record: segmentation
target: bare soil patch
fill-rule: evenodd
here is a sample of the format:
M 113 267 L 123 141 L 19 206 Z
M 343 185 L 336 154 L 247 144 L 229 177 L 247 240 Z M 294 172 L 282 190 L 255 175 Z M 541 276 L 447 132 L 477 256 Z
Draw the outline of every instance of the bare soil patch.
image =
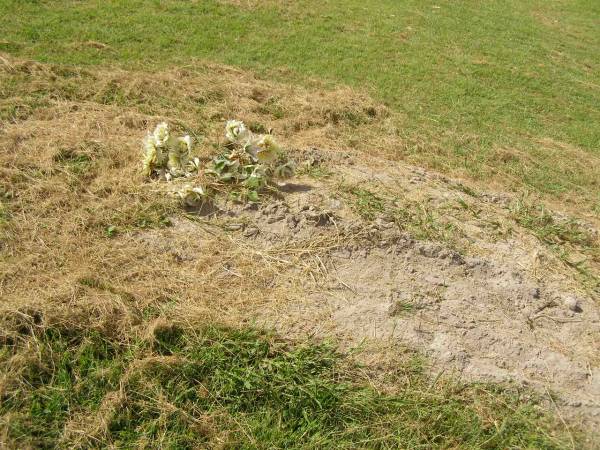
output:
M 337 174 L 321 182 L 305 178 L 290 186 L 283 199 L 253 208 L 226 207 L 194 225 L 184 220 L 165 232 L 170 235 L 191 226 L 199 236 L 209 227 L 217 226 L 249 256 L 263 260 L 258 266 L 276 268 L 263 296 L 272 300 L 248 305 L 257 321 L 277 328 L 283 335 L 333 337 L 346 346 L 366 345 L 372 359 L 385 348 L 417 348 L 432 358 L 432 373 L 447 373 L 469 380 L 513 382 L 556 395 L 560 412 L 598 423 L 600 408 L 599 360 L 600 312 L 595 291 L 583 290 L 569 267 L 541 242 L 514 226 L 503 204 L 512 200 L 493 193 L 470 202 L 478 211 L 478 218 L 467 219 L 459 210 L 435 218 L 442 229 L 452 224 L 451 241 L 416 240 L 408 225 L 399 225 L 385 208 L 368 222 L 356 214 L 352 200 L 340 190 L 340 182 L 377 190 L 383 182 L 387 193 L 398 192 L 398 204 L 410 205 L 418 201 L 442 211 L 464 195 L 451 187 L 454 182 L 419 169 L 375 161 L 366 162 L 333 155 Z M 246 276 L 233 259 L 223 269 L 229 278 L 243 280 Z M 489 223 L 494 218 L 505 232 L 490 232 Z M 156 235 L 149 240 L 162 241 Z

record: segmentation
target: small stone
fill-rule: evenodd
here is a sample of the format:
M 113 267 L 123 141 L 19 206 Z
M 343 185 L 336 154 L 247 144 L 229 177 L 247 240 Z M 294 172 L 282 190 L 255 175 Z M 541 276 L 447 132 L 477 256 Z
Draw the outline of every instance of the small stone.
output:
M 258 203 L 248 203 L 244 205 L 242 209 L 244 211 L 255 211 L 259 209 L 259 207 Z M 263 213 L 264 215 L 264 211 L 263 209 Z
M 330 209 L 334 209 L 337 210 L 341 209 L 342 205 L 342 203 L 337 199 L 331 199 L 328 201 L 328 205 Z
M 578 298 L 573 296 L 568 296 L 570 297 L 565 298 L 564 303 L 565 306 L 571 311 L 575 312 L 579 312 L 581 311 L 579 299 Z
M 330 225 L 333 221 L 333 215 L 329 212 L 325 211 L 321 212 L 311 212 L 312 213 L 306 215 L 306 218 L 314 223 L 315 226 L 325 226 Z
M 424 281 L 429 284 L 435 286 L 447 287 L 447 286 L 446 282 L 442 279 L 436 276 L 429 276 L 424 278 Z
M 431 258 L 439 257 L 438 256 L 441 251 L 442 251 L 442 247 L 438 245 L 425 243 L 421 245 L 418 249 L 419 253 L 424 256 Z
M 269 216 L 267 220 L 267 223 L 271 224 L 272 223 L 278 222 L 284 220 L 286 217 L 284 213 L 283 212 L 279 212 L 279 213 Z
M 286 221 L 287 219 L 287 224 L 290 229 L 294 229 L 298 225 L 299 221 L 297 217 L 296 217 L 292 214 L 291 214 L 287 216 Z
M 382 230 L 389 229 L 393 227 L 394 223 L 392 222 L 387 221 L 384 219 L 380 217 L 375 220 L 375 228 Z
M 439 252 L 438 257 L 441 259 L 445 259 L 449 257 L 450 257 L 451 253 L 450 251 L 446 249 L 443 249 Z
M 533 298 L 535 299 L 539 299 L 540 297 L 540 290 L 538 287 L 534 287 L 536 288 L 531 289 L 530 293 Z
M 465 263 L 465 261 L 463 257 L 459 254 L 455 252 L 451 252 L 450 259 L 451 260 L 449 260 L 452 265 L 464 265 Z
M 369 254 L 369 253 L 368 249 L 364 248 L 361 249 L 356 252 L 356 253 L 358 257 L 366 258 Z
M 226 224 L 225 229 L 228 231 L 237 231 L 241 230 L 244 226 L 244 224 L 238 223 L 236 223 Z
M 259 233 L 259 229 L 256 227 L 249 227 L 245 229 L 243 234 L 245 238 L 246 237 L 251 237 L 255 236 Z

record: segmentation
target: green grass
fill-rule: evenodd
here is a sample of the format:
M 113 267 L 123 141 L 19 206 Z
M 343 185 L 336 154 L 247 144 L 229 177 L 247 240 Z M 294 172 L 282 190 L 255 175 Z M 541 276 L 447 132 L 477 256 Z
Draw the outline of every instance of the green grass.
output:
M 590 230 L 585 229 L 581 224 L 571 218 L 557 218 L 541 205 L 537 205 L 527 201 L 520 200 L 511 205 L 511 213 L 516 223 L 531 231 L 538 239 L 549 247 L 560 257 L 563 262 L 577 270 L 582 276 L 583 284 L 598 292 L 600 291 L 600 277 L 592 270 L 588 266 L 589 261 L 600 261 L 600 250 L 597 239 Z M 579 255 L 575 260 L 573 254 Z
M 6 368 L 11 361 L 20 368 L 8 378 L 13 381 L 1 396 L 0 421 L 15 448 L 70 448 L 77 443 L 82 447 L 114 445 L 118 448 L 214 448 L 320 448 L 565 448 L 570 438 L 562 428 L 553 429 L 554 423 L 538 409 L 526 393 L 484 385 L 466 386 L 455 383 L 432 383 L 424 373 L 420 358 L 409 360 L 387 376 L 397 387 L 396 394 L 385 394 L 374 389 L 356 365 L 330 345 L 313 343 L 293 347 L 257 331 L 210 327 L 200 330 L 185 330 L 172 323 L 155 328 L 152 340 L 124 342 L 93 332 L 77 332 L 64 328 L 52 328 L 2 344 L 0 362 Z
M 399 229 L 410 232 L 415 239 L 424 240 L 431 240 L 444 242 L 453 249 L 460 250 L 458 240 L 461 236 L 458 229 L 444 217 L 444 210 L 438 207 L 434 208 L 426 202 L 415 202 L 389 195 L 375 193 L 365 187 L 351 186 L 339 186 L 340 194 L 348 199 L 354 211 L 366 221 L 372 221 L 377 218 L 382 218 L 398 227 Z
M 549 245 L 561 245 L 567 243 L 582 248 L 591 250 L 594 245 L 594 238 L 590 232 L 584 229 L 581 225 L 571 218 L 566 218 L 560 221 L 541 205 L 535 205 L 521 200 L 515 203 L 511 209 L 514 218 L 520 225 L 533 231 L 536 236 L 543 242 Z
M 116 65 L 153 70 L 202 58 L 250 68 L 266 75 L 294 81 L 307 81 L 312 78 L 366 88 L 401 114 L 393 127 L 399 138 L 398 154 L 442 170 L 460 172 L 485 181 L 489 176 L 518 187 L 526 186 L 552 196 L 571 194 L 583 200 L 592 211 L 600 206 L 600 193 L 597 186 L 600 143 L 600 35 L 597 31 L 600 3 L 593 0 L 524 0 L 466 1 L 374 0 L 367 4 L 360 0 L 267 2 L 257 8 L 237 7 L 211 0 L 201 2 L 128 0 L 65 2 L 0 0 L 0 10 L 7 12 L 0 17 L 0 51 L 44 61 L 84 65 Z M 275 118 L 281 114 L 276 102 L 265 106 Z M 27 104 L 9 113 L 18 116 L 27 114 Z M 96 40 L 110 47 L 101 49 L 87 43 Z M 584 157 L 590 163 L 577 164 Z
M 367 189 L 356 187 L 348 187 L 344 190 L 352 196 L 354 200 L 353 204 L 353 208 L 357 214 L 358 214 L 365 220 L 374 220 L 378 215 L 382 215 L 386 206 L 383 198 Z
M 328 167 L 322 164 L 311 164 L 309 165 L 305 165 L 300 167 L 296 170 L 296 174 L 300 176 L 305 175 L 317 180 L 325 179 L 330 177 L 333 173 Z

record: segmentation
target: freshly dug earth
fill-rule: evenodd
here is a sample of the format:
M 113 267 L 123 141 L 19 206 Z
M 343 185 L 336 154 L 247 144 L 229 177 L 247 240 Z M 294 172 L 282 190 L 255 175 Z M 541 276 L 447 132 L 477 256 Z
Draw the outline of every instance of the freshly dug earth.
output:
M 190 235 L 212 239 L 208 232 L 215 224 L 247 254 L 263 260 L 259 265 L 279 266 L 257 308 L 247 305 L 260 323 L 276 327 L 283 335 L 331 337 L 348 346 L 367 345 L 373 359 L 383 347 L 415 347 L 432 358 L 434 373 L 445 372 L 470 380 L 514 381 L 546 393 L 557 393 L 556 406 L 562 412 L 600 424 L 600 311 L 595 290 L 584 290 L 565 264 L 539 241 L 511 224 L 509 208 L 501 206 L 511 199 L 495 194 L 469 197 L 469 209 L 454 209 L 466 197 L 450 179 L 405 166 L 371 159 L 368 163 L 333 155 L 335 174 L 320 182 L 305 177 L 283 187 L 283 199 L 255 208 L 226 205 L 211 211 L 211 218 L 199 223 L 182 219 L 169 229 L 140 236 L 145 245 L 166 245 L 185 264 L 194 264 L 198 258 L 178 242 L 175 236 Z M 357 186 L 364 192 L 383 190 L 392 201 L 389 205 L 380 197 L 381 206 L 371 221 L 360 217 L 361 205 L 350 191 Z M 419 214 L 430 214 L 433 225 L 428 237 L 450 235 L 441 241 L 417 240 L 411 227 L 426 228 L 421 219 L 397 215 L 413 206 Z M 245 279 L 234 258 L 222 267 L 224 277 Z M 320 152 L 318 160 L 328 159 Z
M 91 73 L 34 63 L 4 59 L 0 71 L 3 88 L 1 103 L 3 122 L 0 131 L 1 232 L 0 294 L 6 322 L 25 320 L 36 324 L 53 320 L 114 333 L 146 333 L 134 309 L 156 308 L 180 319 L 212 318 L 231 323 L 259 323 L 276 327 L 284 336 L 334 338 L 344 346 L 365 345 L 364 361 L 374 361 L 391 351 L 412 347 L 432 357 L 432 372 L 459 375 L 467 379 L 522 383 L 551 396 L 548 405 L 562 415 L 595 426 L 600 425 L 600 316 L 598 284 L 598 234 L 595 223 L 585 223 L 536 207 L 535 200 L 496 192 L 477 192 L 462 182 L 384 158 L 394 150 L 393 136 L 386 134 L 388 111 L 365 96 L 348 90 L 313 92 L 270 83 L 229 68 L 207 65 L 200 68 L 153 75 L 122 72 Z M 140 143 L 146 131 L 162 118 L 204 139 L 200 144 L 204 157 L 214 152 L 208 143 L 219 140 L 224 118 L 241 118 L 257 130 L 273 128 L 299 166 L 299 175 L 257 205 L 239 205 L 219 198 L 211 208 L 185 211 L 171 195 L 176 183 L 148 182 L 139 175 Z M 20 331 L 17 323 L 0 330 L 4 341 Z

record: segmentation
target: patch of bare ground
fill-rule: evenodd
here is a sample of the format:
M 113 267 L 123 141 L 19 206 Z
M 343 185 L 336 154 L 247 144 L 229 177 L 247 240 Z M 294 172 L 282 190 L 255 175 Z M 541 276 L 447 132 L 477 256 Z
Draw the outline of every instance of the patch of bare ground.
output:
M 1 339 L 12 340 L 20 331 L 19 320 L 33 327 L 57 320 L 69 326 L 95 328 L 122 335 L 146 333 L 143 311 L 154 310 L 187 321 L 217 319 L 222 322 L 267 324 L 290 336 L 333 337 L 346 346 L 365 344 L 365 362 L 410 346 L 430 356 L 433 373 L 459 374 L 466 379 L 517 382 L 554 395 L 548 405 L 573 420 L 600 425 L 600 309 L 598 301 L 598 233 L 594 223 L 571 222 L 563 215 L 536 217 L 531 209 L 515 208 L 522 200 L 506 193 L 476 192 L 462 182 L 388 158 L 396 139 L 387 131 L 389 112 L 366 96 L 347 89 L 315 92 L 256 79 L 250 74 L 225 67 L 209 65 L 155 74 L 110 71 L 89 72 L 2 58 L 0 78 L 4 86 L 0 102 L 3 120 L 0 130 L 0 186 L 2 197 L 0 288 L 5 323 Z M 169 195 L 171 184 L 145 181 L 140 174 L 140 139 L 159 120 L 165 119 L 199 138 L 204 157 L 213 151 L 208 142 L 219 141 L 224 119 L 239 117 L 256 130 L 274 129 L 299 165 L 299 175 L 259 205 L 244 206 L 220 199 L 210 211 L 186 211 Z M 553 225 L 543 236 L 527 227 L 529 217 Z

